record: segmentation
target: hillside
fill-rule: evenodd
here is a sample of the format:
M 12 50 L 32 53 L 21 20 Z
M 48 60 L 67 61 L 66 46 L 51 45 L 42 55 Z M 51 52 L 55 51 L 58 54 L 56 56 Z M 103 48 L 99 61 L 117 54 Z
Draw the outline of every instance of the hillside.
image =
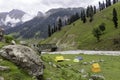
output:
M 50 37 L 40 43 L 56 43 L 58 47 L 59 46 L 62 49 L 86 49 L 91 50 L 89 49 L 94 50 L 120 50 L 119 44 L 114 45 L 113 40 L 113 39 L 118 38 L 120 37 L 120 7 L 119 9 L 120 5 L 120 1 L 119 3 L 113 5 L 101 11 L 98 11 L 94 16 L 94 18 L 93 22 L 90 23 L 88 20 L 87 23 L 83 24 L 81 20 L 79 20 L 70 25 L 68 25 L 65 27 L 63 27 L 61 31 L 55 33 Z M 96 39 L 93 35 L 92 32 L 93 28 L 98 27 L 101 23 L 105 23 L 105 27 L 106 29 L 104 33 L 101 37 L 101 41 L 99 42 L 98 43 Z M 113 8 L 116 8 L 118 16 L 118 29 L 115 29 L 114 26 L 112 19 L 112 14 Z

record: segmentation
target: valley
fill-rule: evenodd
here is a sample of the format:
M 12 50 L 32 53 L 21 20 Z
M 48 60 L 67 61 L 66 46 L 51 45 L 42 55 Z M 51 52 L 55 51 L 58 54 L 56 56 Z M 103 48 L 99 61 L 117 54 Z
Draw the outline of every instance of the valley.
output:
M 117 80 L 120 78 L 119 73 L 120 75 L 120 16 L 120 0 L 109 0 L 101 1 L 103 0 L 97 1 L 93 0 L 75 1 L 70 0 L 66 1 L 52 0 L 35 0 L 35 2 L 31 0 L 31 2 L 20 0 L 22 1 L 18 2 L 20 1 L 12 2 L 18 4 L 14 6 L 16 6 L 20 4 L 25 6 L 19 6 L 18 9 L 13 9 L 9 11 L 0 12 L 0 80 Z M 35 14 L 36 10 L 38 15 L 30 15 L 33 13 Z M 2 10 L 9 7 L 2 8 L 1 6 L 1 11 Z M 9 2 L 4 2 L 10 6 Z M 24 7 L 25 10 L 20 10 Z M 40 11 L 42 9 L 44 13 Z M 26 13 L 30 11 L 32 13 Z M 85 6 L 78 6 L 83 5 Z M 1 5 L 1 0 L 0 4 Z

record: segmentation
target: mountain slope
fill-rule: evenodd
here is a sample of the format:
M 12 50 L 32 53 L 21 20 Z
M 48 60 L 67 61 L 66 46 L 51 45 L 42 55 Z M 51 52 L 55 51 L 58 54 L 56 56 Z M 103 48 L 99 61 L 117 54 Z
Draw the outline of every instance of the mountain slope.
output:
M 18 37 L 16 38 L 28 38 L 26 39 L 31 38 L 44 38 L 48 37 L 48 24 L 52 25 L 50 26 L 53 27 L 54 23 L 57 23 L 57 19 L 61 17 L 61 18 L 65 18 L 62 20 L 65 21 L 63 20 L 67 18 L 65 17 L 69 17 L 77 12 L 80 13 L 81 9 L 82 10 L 84 9 L 80 7 L 81 8 L 65 8 L 67 9 L 61 8 L 49 10 L 49 11 L 45 13 L 47 14 L 43 16 L 39 16 L 39 13 L 38 16 L 31 20 L 27 22 L 13 28 L 6 30 L 6 33 L 9 34 L 11 33 L 16 35 L 13 35 Z
M 65 27 L 59 32 L 57 32 L 50 37 L 40 43 L 57 43 L 57 44 L 60 48 L 67 49 L 87 49 L 100 50 L 98 49 L 105 50 L 120 50 L 120 47 L 116 47 L 120 45 L 113 45 L 113 39 L 119 37 L 120 31 L 120 10 L 119 6 L 120 8 L 120 3 L 118 3 L 116 4 L 111 6 L 101 11 L 102 12 L 98 11 L 94 16 L 94 18 L 93 22 L 90 23 L 88 20 L 87 23 L 83 24 L 81 20 L 79 20 L 70 25 L 69 25 Z M 92 35 L 92 31 L 94 27 L 98 27 L 101 23 L 105 23 L 106 29 L 104 33 L 101 37 L 101 41 L 99 42 L 97 42 L 95 37 Z M 118 15 L 118 24 L 119 22 L 118 26 L 119 26 L 117 30 L 116 28 L 115 30 L 114 25 L 112 21 L 112 12 L 113 8 L 116 8 Z

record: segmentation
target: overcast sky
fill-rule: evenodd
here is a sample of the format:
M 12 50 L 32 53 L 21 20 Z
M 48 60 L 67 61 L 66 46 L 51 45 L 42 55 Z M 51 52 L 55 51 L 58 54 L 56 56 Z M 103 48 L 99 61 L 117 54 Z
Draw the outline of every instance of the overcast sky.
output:
M 47 11 L 52 8 L 57 8 L 61 7 L 65 8 L 70 7 L 86 7 L 87 5 L 91 5 L 98 4 L 99 1 L 104 1 L 102 0 L 0 0 L 0 12 L 11 11 L 9 10 L 15 9 L 19 9 L 24 11 L 30 14 L 35 15 L 36 15 L 38 11 L 46 12 Z

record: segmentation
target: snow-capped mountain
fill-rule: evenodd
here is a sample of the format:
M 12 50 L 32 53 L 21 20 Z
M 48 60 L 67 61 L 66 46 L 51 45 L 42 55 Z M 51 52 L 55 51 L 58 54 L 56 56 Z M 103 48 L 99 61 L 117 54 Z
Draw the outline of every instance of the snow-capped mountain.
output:
M 1 12 L 0 15 L 0 26 L 5 29 L 16 26 L 17 25 L 21 24 L 32 19 L 34 16 L 30 15 L 31 14 L 26 13 L 23 11 L 15 9 L 14 9 L 9 12 Z

